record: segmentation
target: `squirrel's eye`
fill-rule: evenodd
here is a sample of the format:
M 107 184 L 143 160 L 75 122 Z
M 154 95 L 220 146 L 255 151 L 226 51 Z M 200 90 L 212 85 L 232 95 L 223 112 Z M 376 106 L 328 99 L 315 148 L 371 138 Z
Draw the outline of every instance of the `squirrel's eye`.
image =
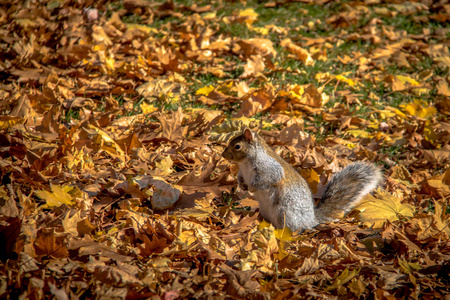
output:
M 240 150 L 241 148 L 241 144 L 237 144 L 234 146 L 235 150 Z

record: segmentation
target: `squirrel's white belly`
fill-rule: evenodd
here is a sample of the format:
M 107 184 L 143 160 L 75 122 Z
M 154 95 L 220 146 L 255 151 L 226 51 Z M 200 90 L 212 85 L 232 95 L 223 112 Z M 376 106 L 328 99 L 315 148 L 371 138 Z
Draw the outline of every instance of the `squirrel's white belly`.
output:
M 274 203 L 274 197 L 273 193 L 270 189 L 264 190 L 257 190 L 252 184 L 256 175 L 256 171 L 252 168 L 250 163 L 247 161 L 238 164 L 240 174 L 244 180 L 244 183 L 248 186 L 248 190 L 253 193 L 255 198 L 259 203 L 260 209 L 260 213 L 265 219 L 271 223 L 276 227 L 282 226 L 279 221 L 279 211 L 278 207 Z
M 261 214 L 265 219 L 271 223 L 276 227 L 281 227 L 282 225 L 283 224 L 278 224 L 279 222 L 279 212 L 278 208 L 273 202 L 273 196 L 270 190 L 260 190 L 253 193 L 257 201 L 258 199 Z
M 238 163 L 239 169 L 239 171 L 242 176 L 244 180 L 244 183 L 248 186 L 249 190 L 253 192 L 254 191 L 254 187 L 251 185 L 253 181 L 256 174 L 255 170 L 253 169 L 250 163 L 251 162 L 245 161 L 241 163 Z

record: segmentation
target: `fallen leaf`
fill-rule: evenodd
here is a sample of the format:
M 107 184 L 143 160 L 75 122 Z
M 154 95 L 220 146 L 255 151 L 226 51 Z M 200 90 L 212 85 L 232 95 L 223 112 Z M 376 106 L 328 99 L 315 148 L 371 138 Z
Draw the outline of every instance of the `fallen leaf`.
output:
M 296 55 L 299 60 L 303 62 L 306 66 L 311 66 L 315 63 L 310 54 L 307 50 L 302 48 L 294 43 L 289 39 L 285 39 L 279 44 L 283 47 L 287 48 L 288 51 Z
M 360 211 L 360 217 L 363 223 L 369 226 L 372 226 L 379 229 L 386 220 L 391 221 L 398 220 L 400 216 L 407 217 L 412 217 L 415 210 L 412 205 L 405 203 L 401 203 L 401 199 L 397 198 L 382 190 L 378 189 L 376 193 L 376 197 L 368 195 L 357 205 L 353 208 Z
M 51 191 L 35 191 L 36 196 L 47 202 L 43 207 L 50 208 L 56 206 L 60 206 L 64 204 L 70 206 L 74 206 L 77 202 L 77 198 L 82 197 L 83 193 L 77 187 L 65 186 L 50 185 Z

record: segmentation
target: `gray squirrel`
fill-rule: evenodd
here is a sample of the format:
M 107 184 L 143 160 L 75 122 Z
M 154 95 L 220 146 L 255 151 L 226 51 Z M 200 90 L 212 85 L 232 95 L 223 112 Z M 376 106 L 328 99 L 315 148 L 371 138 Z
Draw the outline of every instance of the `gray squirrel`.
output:
M 303 178 L 294 168 L 271 149 L 261 136 L 245 127 L 243 131 L 239 136 L 232 139 L 222 155 L 226 159 L 236 163 L 239 167 L 238 178 L 238 183 L 241 189 L 251 191 L 259 203 L 261 215 L 277 228 L 287 227 L 293 231 L 312 228 L 321 223 L 336 220 L 335 214 L 342 211 L 347 212 L 367 194 L 380 184 L 382 177 L 380 170 L 373 164 L 362 162 L 352 163 L 333 176 L 327 185 L 324 193 L 319 203 L 315 207 L 311 191 Z

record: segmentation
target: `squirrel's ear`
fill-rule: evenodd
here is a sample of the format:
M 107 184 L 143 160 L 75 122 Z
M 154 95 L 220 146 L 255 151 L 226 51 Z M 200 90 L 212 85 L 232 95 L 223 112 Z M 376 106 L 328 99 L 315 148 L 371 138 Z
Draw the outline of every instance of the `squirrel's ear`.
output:
M 251 129 L 245 128 L 243 134 L 244 137 L 246 141 L 251 142 L 252 142 L 253 138 L 253 135 L 251 131 L 249 130 Z

